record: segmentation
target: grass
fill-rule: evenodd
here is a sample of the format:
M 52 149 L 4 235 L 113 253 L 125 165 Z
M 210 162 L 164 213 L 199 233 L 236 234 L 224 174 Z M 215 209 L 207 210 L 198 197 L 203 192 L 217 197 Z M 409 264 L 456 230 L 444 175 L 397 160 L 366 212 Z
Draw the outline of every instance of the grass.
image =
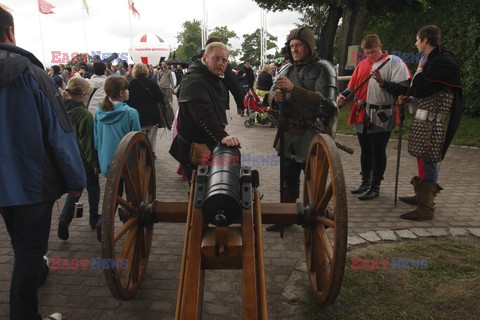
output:
M 458 145 L 476 147 L 480 147 L 480 117 L 474 117 L 463 115 L 458 129 L 451 144 Z M 350 107 L 345 105 L 340 111 L 337 133 L 351 135 L 355 135 L 354 125 L 348 125 L 347 122 L 350 111 Z M 403 134 L 402 133 L 403 139 L 408 139 L 408 133 L 412 118 L 412 117 L 407 111 L 404 123 Z M 392 138 L 397 138 L 398 134 L 398 130 L 396 128 L 392 134 Z
M 441 319 L 480 319 L 480 311 L 479 298 L 480 292 L 480 240 L 471 238 L 459 239 L 450 239 L 426 240 L 399 244 L 379 245 L 374 245 L 361 249 L 355 249 L 348 254 L 345 275 L 340 293 L 335 303 L 330 306 L 319 306 L 312 298 L 311 309 L 308 319 L 316 320 L 327 319 Z M 428 270 L 409 270 L 387 269 L 369 270 L 365 269 L 355 270 L 351 269 L 352 257 L 361 257 L 367 259 L 400 257 L 414 259 L 428 258 Z

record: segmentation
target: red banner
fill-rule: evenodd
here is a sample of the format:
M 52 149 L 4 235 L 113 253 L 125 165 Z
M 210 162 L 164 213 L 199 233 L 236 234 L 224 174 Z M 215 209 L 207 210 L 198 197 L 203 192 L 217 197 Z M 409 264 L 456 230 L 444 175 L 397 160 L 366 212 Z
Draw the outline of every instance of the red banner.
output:
M 56 8 L 52 4 L 44 0 L 38 0 L 38 5 L 40 13 L 45 14 L 51 14 L 55 13 L 50 9 Z

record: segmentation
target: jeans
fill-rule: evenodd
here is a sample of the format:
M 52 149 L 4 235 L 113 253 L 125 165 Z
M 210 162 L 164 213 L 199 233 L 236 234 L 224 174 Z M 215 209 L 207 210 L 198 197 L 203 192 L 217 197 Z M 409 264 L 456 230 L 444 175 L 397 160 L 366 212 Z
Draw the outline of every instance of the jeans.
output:
M 367 175 L 372 171 L 372 183 L 375 183 L 379 185 L 383 177 L 386 167 L 387 162 L 386 149 L 390 136 L 391 132 L 384 132 L 368 134 L 366 132 L 367 129 L 365 125 L 363 134 L 357 133 L 357 135 L 361 149 L 361 166 L 362 176 Z
M 14 252 L 14 259 L 10 290 L 10 320 L 42 320 L 41 316 L 38 312 L 38 300 L 37 289 L 43 276 L 42 274 L 45 270 L 45 263 L 43 257 L 47 252 L 51 221 L 53 201 L 42 202 L 42 203 L 9 207 L 1 207 L 0 211 L 5 222 L 7 230 L 9 234 Z
M 436 184 L 438 180 L 438 163 L 434 162 L 428 162 L 424 161 L 419 158 L 417 158 L 417 164 L 419 176 L 421 181 L 423 182 L 432 183 Z
M 94 173 L 86 173 L 87 183 L 87 187 L 89 207 L 89 223 L 92 228 L 94 228 L 99 220 L 99 215 L 98 211 L 99 207 L 100 194 L 99 175 Z M 59 223 L 69 225 L 72 220 L 74 212 L 74 206 L 76 202 L 80 199 L 80 197 L 74 198 L 68 194 L 61 214 L 59 218 Z

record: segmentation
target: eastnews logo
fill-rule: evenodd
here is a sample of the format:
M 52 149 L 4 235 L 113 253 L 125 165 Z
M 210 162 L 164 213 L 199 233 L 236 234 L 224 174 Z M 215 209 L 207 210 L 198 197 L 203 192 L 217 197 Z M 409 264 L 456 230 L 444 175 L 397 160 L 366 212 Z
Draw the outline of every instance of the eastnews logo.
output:
M 407 64 L 412 64 L 419 63 L 422 58 L 424 57 L 425 53 L 415 52 L 407 52 L 395 51 L 395 50 L 390 52 L 390 54 L 395 56 L 401 59 L 401 61 L 399 59 L 395 59 L 395 58 L 390 61 L 393 63 L 397 63 L 401 62 L 402 61 Z M 364 52 L 355 50 L 353 50 L 350 54 L 352 59 L 355 61 L 360 61 L 366 58 L 367 58 L 367 56 Z M 426 59 L 425 62 L 427 61 Z
M 408 258 L 396 257 L 381 259 L 366 259 L 359 257 L 352 257 L 351 259 L 352 263 L 350 268 L 355 270 L 364 269 L 387 269 L 410 270 L 424 270 L 428 269 L 428 258 L 420 259 L 412 259 Z
M 56 51 L 51 51 L 52 58 L 51 62 L 52 64 L 69 63 L 71 62 L 71 60 L 80 55 L 81 59 L 80 63 L 87 63 L 88 57 L 88 53 L 74 52 L 70 54 L 66 52 Z M 102 60 L 109 58 L 114 53 L 110 53 L 99 51 L 91 51 L 90 53 L 92 57 L 98 56 Z M 119 54 L 117 58 L 111 61 L 114 63 L 120 60 L 123 61 L 128 61 L 128 56 L 129 56 L 127 52 L 122 52 L 124 53 Z
M 101 270 L 110 269 L 120 269 L 124 270 L 128 269 L 128 259 L 106 259 L 99 257 L 93 257 L 90 259 L 79 259 L 75 258 L 71 259 L 65 259 L 58 257 L 50 257 L 51 264 L 50 268 L 54 270 L 57 269 L 71 270 L 82 269 L 103 269 Z
M 201 161 L 201 166 L 236 166 L 249 167 L 272 166 L 279 166 L 279 157 L 272 155 L 262 155 L 258 156 L 249 154 L 242 154 L 241 160 L 239 156 L 225 155 L 212 157 L 210 154 L 202 154 Z

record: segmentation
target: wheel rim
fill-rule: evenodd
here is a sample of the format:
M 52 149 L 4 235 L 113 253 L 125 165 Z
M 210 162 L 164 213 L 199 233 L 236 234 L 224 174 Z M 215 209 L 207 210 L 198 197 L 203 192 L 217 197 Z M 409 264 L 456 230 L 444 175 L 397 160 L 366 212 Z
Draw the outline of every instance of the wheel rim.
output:
M 116 260 L 127 259 L 127 268 L 124 263 L 122 268 L 108 268 L 104 270 L 108 285 L 113 295 L 120 299 L 127 300 L 132 299 L 138 291 L 144 277 L 150 253 L 153 234 L 153 224 L 146 224 L 141 215 L 141 208 L 153 203 L 155 199 L 155 169 L 152 151 L 146 135 L 140 132 L 129 132 L 121 141 L 114 155 L 108 175 L 104 197 L 102 223 L 102 246 L 103 258 Z M 117 195 L 122 177 L 125 182 L 125 189 L 122 196 Z M 119 214 L 116 208 L 121 208 Z
M 343 171 L 340 158 L 333 140 L 328 135 L 317 135 L 313 139 L 309 149 L 305 171 L 304 198 L 304 206 L 312 207 L 312 217 L 309 225 L 304 228 L 305 246 L 307 269 L 314 295 L 320 304 L 332 304 L 336 298 L 342 283 L 345 265 L 347 240 L 347 199 Z

